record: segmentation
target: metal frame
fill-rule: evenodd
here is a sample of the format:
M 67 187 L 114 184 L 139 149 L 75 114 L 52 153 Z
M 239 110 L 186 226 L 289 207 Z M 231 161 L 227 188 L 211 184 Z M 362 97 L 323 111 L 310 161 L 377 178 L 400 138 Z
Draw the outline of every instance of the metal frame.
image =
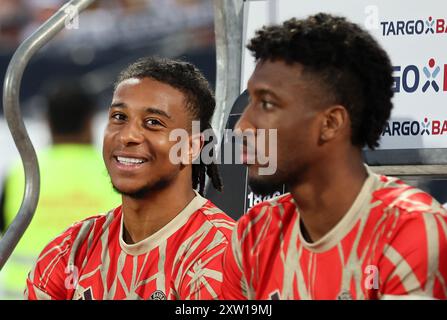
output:
M 241 81 L 240 77 L 242 68 L 243 24 L 244 18 L 243 11 L 243 7 L 244 0 L 214 0 L 214 20 L 216 48 L 216 86 L 215 95 L 216 105 L 214 114 L 210 124 L 214 130 L 217 140 L 218 152 L 214 155 L 217 160 L 220 155 L 221 144 L 225 127 L 227 122 L 234 102 L 240 94 L 240 89 Z M 206 176 L 205 189 L 205 194 L 210 186 L 210 180 Z
M 75 12 L 80 13 L 96 0 L 71 0 L 62 7 L 29 37 L 21 44 L 12 57 L 5 76 L 3 94 L 4 114 L 10 131 L 21 157 L 23 163 L 25 175 L 25 188 L 21 206 L 16 216 L 4 235 L 0 242 L 0 270 L 1 270 L 32 220 L 36 209 L 39 197 L 40 181 L 39 168 L 36 153 L 30 140 L 21 115 L 19 99 L 20 87 L 23 73 L 29 61 L 33 55 L 63 29 L 67 21 L 72 18 L 71 13 Z
M 240 93 L 242 53 L 243 25 L 243 0 L 215 0 L 214 2 L 216 49 L 216 108 L 211 124 L 216 133 L 218 143 L 221 143 L 223 131 L 227 122 L 233 104 Z

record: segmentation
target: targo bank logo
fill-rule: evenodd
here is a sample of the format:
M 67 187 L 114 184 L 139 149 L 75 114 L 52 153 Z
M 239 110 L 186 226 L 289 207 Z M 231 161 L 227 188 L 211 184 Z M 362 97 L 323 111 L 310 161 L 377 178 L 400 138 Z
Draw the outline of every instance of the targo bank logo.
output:
M 447 35 L 447 24 L 446 19 L 440 18 L 436 18 L 429 16 L 428 18 L 409 20 L 383 21 L 379 22 L 382 28 L 382 36 L 392 36 L 415 35 L 440 35 L 442 34 Z
M 402 91 L 407 93 L 422 92 L 422 93 L 429 92 L 447 92 L 447 64 L 438 64 L 434 58 L 429 58 L 426 64 L 421 66 L 411 64 L 407 65 L 393 66 L 393 76 L 394 82 L 393 91 L 398 93 Z
M 447 134 L 447 120 L 442 120 L 436 119 L 436 120 L 425 118 L 421 121 L 388 121 L 384 131 L 383 130 L 382 136 L 416 136 L 431 135 L 435 136 Z

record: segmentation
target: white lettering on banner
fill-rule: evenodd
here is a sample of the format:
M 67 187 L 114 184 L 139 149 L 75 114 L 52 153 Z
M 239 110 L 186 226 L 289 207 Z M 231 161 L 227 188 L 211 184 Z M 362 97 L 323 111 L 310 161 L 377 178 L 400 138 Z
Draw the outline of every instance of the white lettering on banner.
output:
M 264 196 L 255 194 L 256 193 L 251 192 L 247 195 L 248 205 L 247 210 L 260 203 L 264 201 L 266 201 L 281 195 L 283 193 L 279 191 L 277 191 L 273 193 L 274 194 Z

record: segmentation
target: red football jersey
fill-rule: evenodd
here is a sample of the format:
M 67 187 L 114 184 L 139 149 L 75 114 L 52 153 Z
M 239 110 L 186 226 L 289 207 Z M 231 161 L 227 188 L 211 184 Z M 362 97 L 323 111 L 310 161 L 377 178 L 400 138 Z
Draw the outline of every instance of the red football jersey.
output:
M 222 264 L 223 252 L 229 241 L 234 221 L 209 201 L 197 194 L 187 207 L 165 226 L 153 235 L 135 244 L 126 244 L 123 239 L 123 223 L 121 206 L 106 215 L 89 218 L 74 225 L 46 246 L 28 277 L 25 295 L 28 299 L 207 299 L 215 299 L 220 295 L 222 276 Z
M 233 232 L 232 240 L 225 253 L 222 295 L 224 299 L 343 299 L 430 298 L 447 299 L 447 212 L 428 194 L 407 185 L 398 179 L 370 173 L 353 205 L 339 223 L 321 239 L 312 243 L 307 242 L 301 233 L 299 212 L 291 195 L 287 194 L 255 206 L 239 220 Z

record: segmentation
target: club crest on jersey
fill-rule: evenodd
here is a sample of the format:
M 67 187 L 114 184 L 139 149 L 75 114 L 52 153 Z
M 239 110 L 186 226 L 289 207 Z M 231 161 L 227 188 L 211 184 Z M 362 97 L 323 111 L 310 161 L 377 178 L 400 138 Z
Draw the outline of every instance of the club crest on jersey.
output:
M 150 297 L 150 300 L 167 300 L 167 298 L 164 292 L 160 290 L 157 290 L 153 292 Z
M 337 298 L 337 300 L 353 300 L 351 293 L 347 290 L 342 290 L 344 291 L 340 292 Z

